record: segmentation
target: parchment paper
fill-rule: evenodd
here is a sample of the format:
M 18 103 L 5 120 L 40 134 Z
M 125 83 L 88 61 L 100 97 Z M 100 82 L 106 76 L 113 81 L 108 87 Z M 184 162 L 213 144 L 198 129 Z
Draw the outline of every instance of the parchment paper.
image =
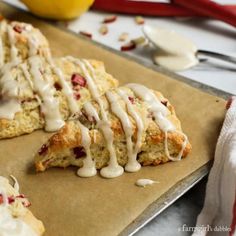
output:
M 33 165 L 33 155 L 50 134 L 39 131 L 16 138 L 0 141 L 0 175 L 7 176 L 12 174 L 19 180 L 21 189 L 30 199 L 32 203 L 31 211 L 44 222 L 47 236 L 112 235 L 117 235 L 138 216 L 142 213 L 145 208 L 162 195 L 179 181 L 192 173 L 205 164 L 213 157 L 215 145 L 224 116 L 225 101 L 197 90 L 187 85 L 145 67 L 133 61 L 128 60 L 71 34 L 67 33 L 21 13 L 1 3 L 0 5 L 2 13 L 6 16 L 16 20 L 22 20 L 30 22 L 41 29 L 49 40 L 55 57 L 70 54 L 74 56 L 98 59 L 104 61 L 108 72 L 112 73 L 121 83 L 134 82 L 141 83 L 151 88 L 159 90 L 168 98 L 175 107 L 182 124 L 183 129 L 187 134 L 193 147 L 192 153 L 185 159 L 180 162 L 174 162 L 156 167 L 144 167 L 139 172 L 130 174 L 126 173 L 120 177 L 108 180 L 97 176 L 85 179 L 76 176 L 76 168 L 58 169 L 50 169 L 44 173 L 36 174 Z M 144 188 L 135 187 L 134 182 L 140 178 L 150 178 L 161 183 Z

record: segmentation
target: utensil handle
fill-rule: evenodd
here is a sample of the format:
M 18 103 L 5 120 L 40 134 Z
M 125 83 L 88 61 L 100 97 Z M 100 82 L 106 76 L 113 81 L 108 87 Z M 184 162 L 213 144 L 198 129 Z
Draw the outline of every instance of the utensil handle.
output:
M 215 52 L 204 50 L 198 50 L 197 53 L 197 55 L 203 55 L 214 58 L 229 62 L 235 64 L 236 64 L 236 57 L 231 56 Z
M 236 27 L 236 12 L 235 12 L 232 10 L 214 2 L 210 0 L 173 0 L 172 2 L 179 5 L 194 11 L 198 13 L 204 14 L 211 17 L 225 22 L 235 27 Z

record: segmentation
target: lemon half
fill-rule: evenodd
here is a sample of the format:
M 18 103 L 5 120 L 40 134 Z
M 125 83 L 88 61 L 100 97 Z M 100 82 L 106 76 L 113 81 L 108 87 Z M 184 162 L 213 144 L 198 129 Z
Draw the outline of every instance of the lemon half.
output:
M 92 4 L 94 0 L 21 0 L 29 9 L 32 13 L 38 16 L 45 18 L 59 20 L 67 20 L 72 19 L 77 17 L 89 9 L 89 8 Z

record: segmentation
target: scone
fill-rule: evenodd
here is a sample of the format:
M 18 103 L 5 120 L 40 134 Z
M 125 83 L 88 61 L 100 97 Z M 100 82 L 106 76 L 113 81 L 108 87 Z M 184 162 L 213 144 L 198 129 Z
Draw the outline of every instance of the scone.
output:
M 49 46 L 47 40 L 38 29 L 34 28 L 32 25 L 25 23 L 14 21 L 10 21 L 3 19 L 0 22 L 0 68 L 7 63 L 18 63 L 21 61 L 26 59 L 31 56 L 35 55 L 39 55 L 44 56 L 50 54 Z
M 19 186 L 16 180 L 14 187 L 9 183 L 8 179 L 0 176 L 0 236 L 9 236 L 13 235 L 24 236 L 40 236 L 45 232 L 44 228 L 43 223 L 34 216 L 28 208 L 30 204 L 29 200 L 22 194 L 19 193 Z
M 63 128 L 49 139 L 41 148 L 38 152 L 35 158 L 35 164 L 37 171 L 44 171 L 48 168 L 53 167 L 66 167 L 71 165 L 80 167 L 78 171 L 78 175 L 84 177 L 92 176 L 96 174 L 96 169 L 101 169 L 100 174 L 104 177 L 109 178 L 116 177 L 122 174 L 124 169 L 129 172 L 134 172 L 139 170 L 142 165 L 156 165 L 170 161 L 177 161 L 186 156 L 191 150 L 191 146 L 186 135 L 182 132 L 180 122 L 176 116 L 173 106 L 169 102 L 161 93 L 151 90 L 140 84 L 128 84 L 128 85 L 108 91 L 102 96 L 91 102 L 85 103 L 77 120 L 67 122 Z
M 46 59 L 39 56 L 33 56 L 21 64 L 5 69 L 0 77 L 0 139 L 18 136 L 26 133 L 30 133 L 35 130 L 43 128 L 49 132 L 58 130 L 64 125 L 64 121 L 77 115 L 82 105 L 91 99 L 99 96 L 109 89 L 117 86 L 118 82 L 110 75 L 106 72 L 102 62 L 91 60 L 76 59 L 72 57 L 57 58 L 53 61 L 50 57 Z

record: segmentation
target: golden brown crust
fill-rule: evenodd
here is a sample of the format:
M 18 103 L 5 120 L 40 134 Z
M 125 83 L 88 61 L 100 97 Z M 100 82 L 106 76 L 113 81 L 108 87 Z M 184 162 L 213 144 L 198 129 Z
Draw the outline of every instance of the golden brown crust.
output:
M 54 166 L 63 167 L 73 165 L 81 167 L 83 164 L 83 160 L 84 156 L 79 157 L 74 153 L 75 148 L 81 147 L 81 156 L 83 151 L 81 145 L 81 133 L 76 121 L 69 121 L 63 128 L 49 139 L 36 156 L 35 160 L 35 164 L 37 171 L 43 171 L 47 168 Z M 135 108 L 143 119 L 146 126 L 146 130 L 143 134 L 142 139 L 142 145 L 137 158 L 142 165 L 157 165 L 169 161 L 169 159 L 166 155 L 164 145 L 165 139 L 165 135 L 156 123 L 148 113 L 147 105 L 136 97 L 134 104 Z M 96 164 L 96 168 L 100 169 L 108 164 L 109 158 L 109 154 L 106 148 L 106 144 L 102 133 L 96 126 L 96 125 L 90 122 L 82 115 L 78 120 L 89 128 L 89 132 L 91 139 L 91 152 Z M 111 112 L 106 99 L 102 95 L 102 99 L 106 109 L 108 112 L 112 130 L 114 134 L 114 145 L 116 152 L 118 163 L 123 166 L 127 163 L 127 155 L 125 134 L 120 120 Z M 180 123 L 175 114 L 173 106 L 161 94 L 156 92 L 156 96 L 166 105 L 170 112 L 168 119 L 173 123 L 176 128 L 176 131 L 168 132 L 168 149 L 171 156 L 177 156 L 181 150 L 184 140 L 184 136 L 182 133 Z M 192 147 L 188 141 L 181 157 L 186 157 Z M 133 140 L 135 141 L 137 137 L 137 127 L 132 117 L 129 117 L 132 122 L 134 134 Z M 134 95 L 132 91 L 126 88 L 129 94 L 134 97 Z M 99 113 L 99 108 L 94 101 L 93 104 Z

